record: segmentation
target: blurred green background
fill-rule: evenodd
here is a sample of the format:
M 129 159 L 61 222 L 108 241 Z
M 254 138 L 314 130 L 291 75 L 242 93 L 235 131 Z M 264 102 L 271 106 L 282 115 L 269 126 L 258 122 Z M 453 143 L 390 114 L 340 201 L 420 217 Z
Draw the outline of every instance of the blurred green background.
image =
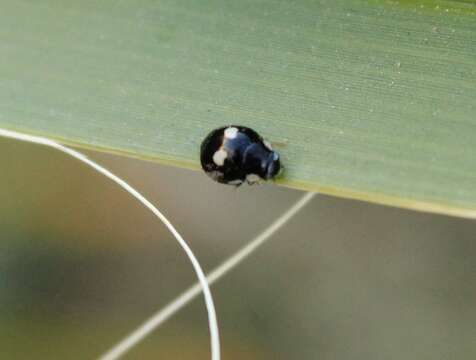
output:
M 213 287 L 222 337 L 224 359 L 473 359 L 476 355 L 476 229 L 475 221 L 420 213 L 323 196 L 318 197 L 252 257 Z M 0 280 L 0 337 L 1 359 L 91 359 L 98 356 L 154 312 L 195 281 L 194 272 L 177 244 L 158 221 L 118 187 L 80 163 L 50 149 L 0 139 L 0 161 L 2 168 L 0 179 Z M 88 153 L 95 159 L 129 181 L 165 212 L 190 244 L 206 269 L 211 269 L 262 230 L 302 194 L 297 191 L 266 185 L 235 189 L 213 183 L 203 174 L 104 154 Z M 127 359 L 205 359 L 209 357 L 209 339 L 204 305 L 201 297 L 128 354 Z

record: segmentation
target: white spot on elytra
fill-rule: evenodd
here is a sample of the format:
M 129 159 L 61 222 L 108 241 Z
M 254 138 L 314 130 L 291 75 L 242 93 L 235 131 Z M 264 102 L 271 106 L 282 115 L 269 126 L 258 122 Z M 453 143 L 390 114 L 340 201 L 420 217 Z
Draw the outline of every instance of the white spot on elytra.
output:
M 221 149 L 220 149 L 214 153 L 213 158 L 214 163 L 218 166 L 223 166 L 224 164 L 224 162 L 227 157 L 227 153 L 225 150 Z
M 273 155 L 273 160 L 275 161 L 279 159 L 279 157 L 278 153 L 274 152 Z
M 268 141 L 264 140 L 263 142 L 266 148 L 271 151 L 273 150 L 271 145 Z
M 232 139 L 236 138 L 238 131 L 239 131 L 238 128 L 234 127 L 230 127 L 226 129 L 225 128 L 224 134 L 226 139 Z
M 246 181 L 250 184 L 252 184 L 260 182 L 262 179 L 261 177 L 255 174 L 248 174 L 246 177 Z

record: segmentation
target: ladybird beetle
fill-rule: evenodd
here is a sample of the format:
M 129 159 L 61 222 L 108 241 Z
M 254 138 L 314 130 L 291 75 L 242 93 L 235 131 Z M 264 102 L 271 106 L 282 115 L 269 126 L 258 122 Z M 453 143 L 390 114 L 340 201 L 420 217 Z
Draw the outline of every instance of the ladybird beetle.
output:
M 206 174 L 214 180 L 220 183 L 238 186 L 245 182 L 252 184 L 265 180 L 273 179 L 281 170 L 281 166 L 278 153 L 273 150 L 269 142 L 265 140 L 255 131 L 247 127 L 241 126 L 231 125 L 213 130 L 203 141 L 201 147 L 201 165 Z

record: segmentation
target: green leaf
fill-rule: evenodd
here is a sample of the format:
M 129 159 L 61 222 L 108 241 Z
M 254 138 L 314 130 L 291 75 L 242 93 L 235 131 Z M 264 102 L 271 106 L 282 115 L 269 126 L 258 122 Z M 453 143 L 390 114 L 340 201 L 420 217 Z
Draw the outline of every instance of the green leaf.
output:
M 279 147 L 287 171 L 278 184 L 341 196 L 409 208 L 476 218 L 476 3 L 472 1 L 438 1 L 282 0 L 198 1 L 190 0 L 136 1 L 0 0 L 0 127 L 45 135 L 69 144 L 198 169 L 199 142 L 211 129 L 226 124 L 243 124 L 254 128 Z

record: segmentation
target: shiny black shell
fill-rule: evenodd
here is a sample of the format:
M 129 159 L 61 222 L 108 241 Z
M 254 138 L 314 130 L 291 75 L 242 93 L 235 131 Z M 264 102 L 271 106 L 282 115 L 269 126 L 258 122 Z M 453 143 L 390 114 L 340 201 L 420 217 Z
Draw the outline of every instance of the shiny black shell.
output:
M 203 141 L 201 147 L 201 165 L 206 174 L 216 181 L 225 184 L 238 186 L 245 182 L 250 184 L 274 178 L 281 171 L 281 166 L 279 156 L 263 138 L 253 130 L 247 127 L 241 126 L 231 125 L 213 130 Z

